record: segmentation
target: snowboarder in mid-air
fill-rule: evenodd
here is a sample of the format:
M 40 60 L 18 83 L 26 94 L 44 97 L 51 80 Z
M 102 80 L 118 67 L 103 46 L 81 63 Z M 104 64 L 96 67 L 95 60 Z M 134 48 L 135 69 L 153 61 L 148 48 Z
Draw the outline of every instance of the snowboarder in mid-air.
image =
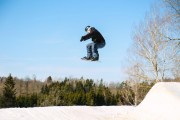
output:
M 87 33 L 87 34 L 81 37 L 80 42 L 84 41 L 91 38 L 92 39 L 92 43 L 87 44 L 87 56 L 86 56 L 80 59 L 84 60 L 97 61 L 99 60 L 99 55 L 98 50 L 99 48 L 103 48 L 104 47 L 106 43 L 104 38 L 98 30 L 93 27 L 89 26 L 87 26 L 86 25 L 85 30 Z

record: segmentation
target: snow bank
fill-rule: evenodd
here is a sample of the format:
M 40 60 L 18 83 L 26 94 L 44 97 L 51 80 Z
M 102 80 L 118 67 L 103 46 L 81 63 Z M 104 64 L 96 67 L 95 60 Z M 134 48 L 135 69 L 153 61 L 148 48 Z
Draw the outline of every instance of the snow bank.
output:
M 172 82 L 162 82 L 155 84 L 146 96 L 144 100 L 142 101 L 140 105 L 136 107 L 135 111 L 133 112 L 131 116 L 131 120 L 180 120 L 180 83 Z

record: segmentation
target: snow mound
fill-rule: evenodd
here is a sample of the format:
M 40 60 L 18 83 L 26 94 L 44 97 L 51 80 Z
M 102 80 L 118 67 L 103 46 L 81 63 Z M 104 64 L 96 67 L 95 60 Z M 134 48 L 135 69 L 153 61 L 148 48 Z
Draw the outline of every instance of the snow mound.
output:
M 148 93 L 145 98 L 141 103 L 141 104 L 137 106 L 131 117 L 134 118 L 131 120 L 180 120 L 180 83 L 172 82 L 160 82 L 156 84 L 155 84 Z

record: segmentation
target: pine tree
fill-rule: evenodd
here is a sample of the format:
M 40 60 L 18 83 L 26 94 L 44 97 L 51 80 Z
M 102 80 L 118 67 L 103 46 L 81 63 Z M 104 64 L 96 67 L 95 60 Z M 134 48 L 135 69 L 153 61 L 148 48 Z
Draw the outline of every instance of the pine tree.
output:
M 7 107 L 5 108 L 11 107 L 15 107 L 16 103 L 16 93 L 15 86 L 15 82 L 12 76 L 11 77 L 11 73 L 6 79 L 5 83 L 3 84 L 5 85 L 3 89 L 3 93 L 2 100 L 3 106 L 1 107 Z
M 46 81 L 47 81 L 47 84 L 51 84 L 52 82 L 52 78 L 53 77 L 49 76 Z
M 90 105 L 91 106 L 95 105 L 95 97 L 96 95 L 94 89 L 92 88 L 86 95 L 86 105 Z
M 106 105 L 111 105 L 112 101 L 112 95 L 108 87 L 106 88 L 105 89 L 105 99 Z
M 104 90 L 103 80 L 101 80 L 99 85 L 98 88 L 97 94 L 96 97 L 96 105 L 98 106 L 105 105 L 105 101 Z

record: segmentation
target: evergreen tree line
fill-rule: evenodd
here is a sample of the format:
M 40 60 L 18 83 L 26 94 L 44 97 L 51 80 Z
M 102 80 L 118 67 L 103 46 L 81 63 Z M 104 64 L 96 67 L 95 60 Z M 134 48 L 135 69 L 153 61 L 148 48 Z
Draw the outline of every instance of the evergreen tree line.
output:
M 15 87 L 15 84 L 20 82 L 15 78 L 14 78 L 10 75 L 6 78 L 4 78 L 4 83 L 1 78 L 1 83 L 5 84 L 3 86 L 2 93 L 0 96 L 0 107 L 2 108 L 15 107 L 29 107 L 46 106 L 50 106 L 54 105 L 58 106 L 73 105 L 88 105 L 92 106 L 97 105 L 97 106 L 102 105 L 117 105 L 118 101 L 117 95 L 112 94 L 109 88 L 104 85 L 102 79 L 99 85 L 96 85 L 92 79 L 88 79 L 86 80 L 82 79 L 78 79 L 74 80 L 66 78 L 65 79 L 64 81 L 59 81 L 53 82 L 51 77 L 47 78 L 46 82 L 42 83 L 43 84 L 41 88 L 40 92 L 34 91 L 33 93 L 31 92 L 22 92 L 22 90 L 19 90 L 23 93 L 17 95 L 17 91 L 20 91 L 17 89 L 24 89 L 25 91 L 29 90 L 28 91 L 32 90 L 33 87 L 29 88 L 26 86 L 32 86 L 30 85 L 26 85 L 27 81 L 23 81 L 26 83 L 24 83 L 26 88 Z M 23 83 L 18 86 L 23 86 Z M 31 81 L 28 82 L 31 83 Z
M 94 82 L 94 81 L 90 79 L 84 80 L 77 80 L 73 81 L 66 78 L 64 81 L 60 82 L 55 82 L 49 85 L 50 86 L 46 85 L 42 87 L 40 95 L 39 104 L 40 106 L 57 105 L 81 105 L 99 106 L 102 105 L 117 105 L 118 100 L 116 95 L 112 94 L 109 88 L 104 85 L 102 79 L 98 87 Z
M 66 78 L 62 81 L 53 81 L 50 75 L 45 82 L 36 81 L 32 80 L 26 81 L 20 80 L 14 76 L 14 78 L 10 75 L 7 77 L 0 77 L 1 81 L 0 86 L 1 93 L 0 94 L 0 108 L 19 107 L 28 107 L 51 106 L 59 106 L 82 105 L 95 106 L 108 105 L 133 105 L 136 103 L 140 103 L 144 98 L 147 93 L 153 85 L 154 83 L 153 81 L 149 82 L 145 82 L 138 83 L 138 87 L 134 90 L 135 87 L 129 81 L 125 81 L 121 83 L 117 83 L 109 85 L 108 87 L 104 84 L 102 79 L 99 83 L 95 83 L 92 79 L 70 79 Z M 138 102 L 137 100 L 138 97 Z

